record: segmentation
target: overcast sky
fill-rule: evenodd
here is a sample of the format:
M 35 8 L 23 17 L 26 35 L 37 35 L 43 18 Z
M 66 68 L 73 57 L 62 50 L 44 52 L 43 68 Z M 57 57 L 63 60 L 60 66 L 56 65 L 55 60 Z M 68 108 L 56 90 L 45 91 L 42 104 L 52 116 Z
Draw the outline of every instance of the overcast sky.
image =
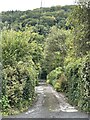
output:
M 41 0 L 0 0 L 0 13 L 1 11 L 14 10 L 31 10 L 35 8 L 39 8 L 41 3 Z M 47 7 L 59 5 L 63 6 L 64 5 L 70 5 L 74 4 L 74 1 L 76 0 L 42 0 L 42 5 L 43 7 Z

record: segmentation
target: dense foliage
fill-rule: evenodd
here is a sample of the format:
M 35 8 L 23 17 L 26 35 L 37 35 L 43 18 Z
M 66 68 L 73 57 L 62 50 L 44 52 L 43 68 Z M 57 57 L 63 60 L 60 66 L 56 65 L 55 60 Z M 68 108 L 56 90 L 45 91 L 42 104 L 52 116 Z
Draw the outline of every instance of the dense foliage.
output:
M 76 106 L 81 110 L 88 112 L 90 112 L 90 82 L 90 14 L 89 10 L 90 10 L 89 6 L 82 4 L 84 5 L 70 6 L 62 6 L 64 7 L 59 6 L 48 8 L 43 8 L 25 11 L 12 11 L 2 12 L 2 23 L 0 23 L 1 28 L 2 32 L 2 44 L 0 43 L 2 46 L 2 65 L 3 63 L 2 72 L 2 101 L 1 99 L 2 105 L 2 110 L 4 114 L 8 113 L 12 114 L 18 111 L 22 111 L 27 108 L 28 105 L 31 105 L 35 97 L 35 86 L 38 82 L 38 78 L 41 79 L 47 79 L 47 83 L 50 83 L 56 90 L 60 92 L 64 92 L 68 99 L 70 103 Z
M 66 21 L 66 17 L 67 18 L 70 11 L 72 11 L 73 7 L 74 6 L 62 6 L 64 7 L 58 6 L 54 7 L 54 6 L 50 8 L 40 8 L 32 10 L 24 11 L 12 11 L 2 12 L 2 23 L 0 23 L 0 25 L 2 29 L 4 28 L 11 29 L 11 28 L 17 31 L 20 30 L 24 30 L 26 26 L 32 26 L 34 27 L 34 31 L 39 33 L 40 34 L 47 35 L 49 31 L 49 28 L 53 26 L 54 25 L 58 26 L 60 28 L 66 27 L 65 25 Z
M 66 36 L 66 31 L 62 29 L 61 30 L 59 29 L 55 26 L 53 26 L 50 31 L 50 32 L 47 37 L 45 42 L 44 53 L 45 54 L 44 59 L 45 59 L 44 62 L 45 69 L 47 72 L 48 73 L 52 70 L 56 69 L 55 68 L 60 66 L 63 67 L 63 64 L 64 58 L 66 54 L 66 48 L 65 44 Z
M 54 87 L 56 91 L 61 92 L 65 92 L 67 87 L 67 80 L 61 67 L 59 67 L 49 73 L 47 76 L 47 83 L 51 84 L 52 86 L 53 84 L 53 88 Z
M 29 36 L 27 30 L 23 32 L 10 31 L 6 30 L 2 32 L 2 42 L 3 40 L 2 47 L 2 61 L 3 65 L 2 82 L 2 102 L 1 100 L 2 106 L 2 111 L 8 114 L 12 114 L 16 112 L 16 110 L 20 110 L 23 111 L 29 105 L 31 105 L 33 100 L 34 100 L 35 96 L 35 81 L 37 80 L 38 74 L 37 68 L 35 64 L 32 60 L 32 57 L 30 53 L 30 49 L 31 49 L 29 44 L 28 43 Z
M 70 40 L 67 40 L 68 48 L 68 55 L 65 60 L 66 71 L 66 75 L 69 83 L 67 84 L 69 85 L 68 90 L 68 97 L 72 104 L 77 105 L 79 109 L 90 112 L 90 107 L 89 109 L 90 103 L 89 101 L 90 97 L 90 69 L 89 71 L 90 67 L 90 14 L 89 12 L 90 8 L 83 4 L 82 8 L 81 5 L 76 7 L 72 13 L 69 17 L 68 19 L 69 25 L 72 25 L 72 33 L 71 37 L 72 39 L 70 44 L 68 44 Z M 72 19 L 73 18 L 75 19 Z
M 73 104 L 79 107 L 79 109 L 86 111 L 90 111 L 89 106 L 90 105 L 89 101 L 90 97 L 89 95 L 90 85 L 89 87 L 90 81 L 89 82 L 90 77 L 90 73 L 89 75 L 90 70 L 89 69 L 90 65 L 89 58 L 87 57 L 82 59 L 80 58 L 76 60 L 72 60 L 74 61 L 68 63 L 66 67 L 66 74 L 68 81 L 68 90 L 67 94 L 70 102 L 72 103 L 70 104 Z

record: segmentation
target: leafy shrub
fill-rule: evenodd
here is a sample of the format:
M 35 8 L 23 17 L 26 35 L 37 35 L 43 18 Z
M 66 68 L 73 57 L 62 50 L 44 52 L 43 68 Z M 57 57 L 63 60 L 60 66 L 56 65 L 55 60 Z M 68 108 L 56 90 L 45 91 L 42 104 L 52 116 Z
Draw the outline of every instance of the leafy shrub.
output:
M 10 107 L 9 104 L 8 96 L 2 96 L 2 101 L 0 101 L 1 105 L 2 107 L 3 105 L 2 109 L 4 112 L 7 111 L 8 108 Z
M 2 110 L 3 114 L 15 114 L 12 112 L 10 112 L 10 109 L 15 112 L 15 110 L 21 111 L 22 110 L 27 106 L 32 104 L 33 99 L 34 101 L 35 95 L 35 80 L 37 79 L 38 73 L 36 69 L 36 67 L 34 63 L 30 54 L 30 48 L 27 40 L 29 36 L 27 35 L 27 31 L 22 32 L 8 31 L 3 31 L 2 38 L 2 54 L 3 60 L 2 58 L 3 65 L 2 88 L 2 100 L 1 98 L 2 106 Z M 27 103 L 26 104 L 26 106 L 23 104 Z
M 59 92 L 61 87 L 60 83 L 56 82 L 54 86 L 55 90 Z
M 46 83 L 49 84 L 50 82 L 50 80 L 47 80 Z
M 60 67 L 57 68 L 49 73 L 47 76 L 47 80 L 49 80 L 52 85 L 52 81 L 58 79 L 58 78 L 62 71 L 61 72 L 62 68 Z
M 90 83 L 89 79 L 90 77 L 90 68 L 89 68 L 90 66 L 89 57 L 86 57 L 82 59 L 77 59 L 77 60 L 73 62 L 69 62 L 67 66 L 66 67 L 66 74 L 68 81 L 68 93 L 67 91 L 68 97 L 70 102 L 75 105 L 78 106 L 79 109 L 89 112 L 87 111 L 90 111 L 89 107 L 90 105 L 89 99 L 90 99 L 89 91 L 90 87 L 89 85 Z
M 47 83 L 50 83 L 52 85 L 54 85 L 52 86 L 56 89 L 55 90 L 59 92 L 60 91 L 65 91 L 66 89 L 67 83 L 66 78 L 61 67 L 59 67 L 49 73 L 47 77 Z

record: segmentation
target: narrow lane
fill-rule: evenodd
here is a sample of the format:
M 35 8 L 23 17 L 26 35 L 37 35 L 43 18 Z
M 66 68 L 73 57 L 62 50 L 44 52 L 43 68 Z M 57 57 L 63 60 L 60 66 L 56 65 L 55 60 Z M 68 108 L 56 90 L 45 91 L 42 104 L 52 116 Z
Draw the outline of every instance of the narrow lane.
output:
M 36 92 L 38 95 L 38 99 L 34 106 L 31 108 L 26 112 L 19 114 L 20 115 L 9 116 L 9 118 L 88 118 L 88 115 L 84 113 L 79 112 L 73 107 L 68 103 L 66 101 L 64 95 L 56 92 L 52 87 L 52 86 L 44 84 L 40 84 L 42 85 L 37 86 L 35 90 L 36 90 Z

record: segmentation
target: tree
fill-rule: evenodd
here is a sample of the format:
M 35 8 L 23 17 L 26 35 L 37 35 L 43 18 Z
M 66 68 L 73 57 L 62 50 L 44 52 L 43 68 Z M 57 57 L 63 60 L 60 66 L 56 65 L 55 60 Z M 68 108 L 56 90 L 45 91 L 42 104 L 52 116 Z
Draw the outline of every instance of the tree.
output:
M 73 30 L 73 34 L 75 34 L 74 41 L 74 45 L 77 57 L 78 56 L 80 56 L 87 55 L 90 50 L 90 41 L 89 43 L 90 39 L 89 41 L 90 31 L 90 14 L 89 12 L 90 8 L 85 5 L 81 6 L 80 4 L 78 7 L 77 5 L 71 14 L 71 16 L 69 18 L 69 22 L 70 24 L 68 25 L 71 25 Z
M 44 62 L 46 69 L 47 73 L 49 73 L 49 72 L 57 67 L 62 66 L 63 68 L 63 64 L 64 58 L 66 54 L 66 48 L 65 43 L 66 35 L 64 30 L 60 30 L 54 26 L 53 28 L 52 26 L 50 33 L 47 37 L 44 50 L 45 58 L 45 64 Z

